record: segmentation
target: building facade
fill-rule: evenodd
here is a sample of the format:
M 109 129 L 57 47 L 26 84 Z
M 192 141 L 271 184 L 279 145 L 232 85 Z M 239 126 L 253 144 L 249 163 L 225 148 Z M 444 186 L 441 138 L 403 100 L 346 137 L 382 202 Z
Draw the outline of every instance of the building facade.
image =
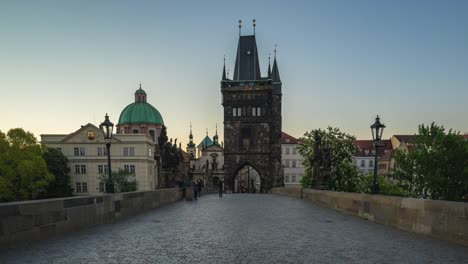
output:
M 297 148 L 300 143 L 298 139 L 282 131 L 281 141 L 282 153 L 282 162 L 284 170 L 284 183 L 285 187 L 297 187 L 301 186 L 300 182 L 304 174 L 304 167 L 303 163 L 304 159 L 299 153 Z
M 116 132 L 113 136 L 110 150 L 112 171 L 120 169 L 136 174 L 137 190 L 153 190 L 161 184 L 161 159 L 158 153 L 159 148 L 157 146 L 161 130 L 164 125 L 162 117 L 158 110 L 147 102 L 147 95 L 140 85 L 139 89 L 134 94 L 134 102 L 125 107 L 121 113 L 116 128 Z M 99 177 L 108 173 L 107 160 L 107 151 L 102 132 L 99 128 L 92 124 L 87 124 L 71 134 L 63 134 L 41 135 L 41 143 L 48 147 L 58 149 L 68 158 L 72 181 L 75 195 L 94 195 L 104 192 L 104 187 L 100 182 Z
M 240 35 L 239 38 L 233 79 L 227 79 L 226 70 L 224 65 L 221 83 L 222 103 L 224 110 L 224 153 L 225 177 L 225 188 L 234 192 L 237 173 L 246 166 L 252 167 L 259 175 L 261 183 L 260 191 L 267 192 L 273 187 L 283 185 L 283 179 L 281 157 L 281 125 L 282 119 L 281 112 L 282 84 L 279 73 L 277 60 L 275 55 L 272 71 L 268 66 L 268 74 L 265 78 L 261 76 L 255 35 L 244 36 Z
M 96 195 L 105 191 L 104 186 L 99 179 L 101 175 L 107 175 L 108 171 L 107 158 L 107 151 L 102 131 L 97 127 L 91 124 L 87 124 L 71 134 L 55 135 L 41 135 L 41 143 L 50 148 L 54 148 L 59 150 L 68 158 L 72 185 L 74 189 L 74 195 Z M 137 183 L 137 190 L 152 190 L 156 188 L 158 184 L 158 173 L 157 164 L 154 157 L 155 144 L 151 137 L 143 134 L 114 134 L 110 150 L 111 158 L 111 168 L 113 172 L 121 169 L 135 174 Z
M 202 180 L 205 187 L 214 187 L 218 186 L 218 182 L 224 180 L 224 153 L 223 144 L 219 142 L 219 137 L 217 134 L 217 128 L 212 140 L 206 133 L 205 138 L 195 148 L 192 131 L 190 128 L 189 141 L 186 149 L 190 156 L 190 171 L 189 171 L 192 180 Z

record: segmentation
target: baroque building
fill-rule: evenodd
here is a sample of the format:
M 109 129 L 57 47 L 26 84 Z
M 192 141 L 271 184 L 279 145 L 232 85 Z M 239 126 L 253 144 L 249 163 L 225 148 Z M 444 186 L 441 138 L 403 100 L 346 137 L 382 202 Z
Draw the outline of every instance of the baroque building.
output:
M 147 95 L 140 87 L 135 93 L 135 102 L 122 109 L 116 129 L 117 133 L 113 135 L 110 151 L 111 157 L 111 168 L 113 172 L 121 169 L 133 173 L 136 177 L 138 191 L 147 190 L 152 190 L 160 186 L 161 181 L 160 172 L 160 158 L 157 153 L 158 138 L 164 125 L 162 117 L 158 110 L 147 102 Z M 41 135 L 41 143 L 48 147 L 58 149 L 68 158 L 74 195 L 94 195 L 104 192 L 104 186 L 100 183 L 99 176 L 108 173 L 107 158 L 107 151 L 102 131 L 93 124 L 88 124 L 69 134 L 49 134 Z
M 272 69 L 268 66 L 267 76 L 261 77 L 259 59 L 255 34 L 242 36 L 240 32 L 241 27 L 239 24 L 239 38 L 233 78 L 229 79 L 226 75 L 226 68 L 224 64 L 221 83 L 222 103 L 224 110 L 224 150 L 225 186 L 227 190 L 236 191 L 236 177 L 245 166 L 249 166 L 258 173 L 260 180 L 260 192 L 267 192 L 273 187 L 283 185 L 283 176 L 281 158 L 281 135 L 282 117 L 281 113 L 282 87 L 276 56 L 276 50 Z
M 222 181 L 224 176 L 224 154 L 223 143 L 219 143 L 219 137 L 217 134 L 217 128 L 212 140 L 208 135 L 208 131 L 206 135 L 196 148 L 193 142 L 193 137 L 192 130 L 190 127 L 189 142 L 187 145 L 187 152 L 190 156 L 190 178 L 193 180 L 202 180 L 205 187 L 217 187 L 220 180 Z

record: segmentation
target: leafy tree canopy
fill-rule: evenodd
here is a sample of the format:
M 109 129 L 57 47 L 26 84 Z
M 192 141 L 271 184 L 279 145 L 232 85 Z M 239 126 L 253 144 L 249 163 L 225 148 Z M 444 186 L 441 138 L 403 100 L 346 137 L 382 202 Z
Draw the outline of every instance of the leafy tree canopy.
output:
M 450 130 L 446 132 L 444 127 L 432 123 L 430 126 L 420 125 L 414 142 L 409 147 L 409 152 L 398 151 L 395 156 L 397 167 L 393 176 L 400 182 L 402 187 L 413 196 L 433 199 L 458 201 L 463 200 L 463 196 L 468 194 L 468 142 L 457 132 Z
M 362 176 L 352 162 L 352 155 L 357 152 L 357 148 L 354 143 L 355 137 L 340 131 L 339 128 L 328 127 L 326 130 L 317 130 L 321 138 L 322 147 L 326 145 L 330 149 L 331 167 L 331 176 L 329 186 L 331 190 L 355 192 L 358 191 L 362 180 Z M 306 189 L 312 175 L 314 155 L 314 147 L 315 141 L 314 137 L 315 129 L 309 132 L 306 132 L 302 138 L 300 139 L 302 143 L 297 147 L 299 152 L 304 158 L 305 175 L 301 183 Z
M 53 148 L 46 148 L 45 146 L 42 156 L 46 162 L 48 170 L 55 176 L 55 181 L 50 182 L 45 192 L 41 197 L 44 198 L 48 198 L 63 197 L 72 196 L 73 189 L 71 185 L 70 169 L 68 165 L 68 160 L 64 154 L 60 151 Z
M 46 163 L 41 154 L 41 147 L 32 133 L 27 132 L 20 128 L 10 129 L 6 135 L 0 131 L 0 201 L 11 201 L 33 199 L 37 198 L 41 193 L 45 191 L 49 183 L 54 180 L 54 176 L 48 171 Z

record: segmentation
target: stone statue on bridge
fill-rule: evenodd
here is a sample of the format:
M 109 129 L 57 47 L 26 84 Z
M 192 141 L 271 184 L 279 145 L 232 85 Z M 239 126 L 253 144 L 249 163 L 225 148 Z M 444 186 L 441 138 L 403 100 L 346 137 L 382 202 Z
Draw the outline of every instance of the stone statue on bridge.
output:
M 322 139 L 319 133 L 319 129 L 314 132 L 314 154 L 313 163 L 312 178 L 310 182 L 310 188 L 317 189 L 329 189 L 329 181 L 331 173 L 331 152 L 329 147 L 327 143 L 322 144 Z

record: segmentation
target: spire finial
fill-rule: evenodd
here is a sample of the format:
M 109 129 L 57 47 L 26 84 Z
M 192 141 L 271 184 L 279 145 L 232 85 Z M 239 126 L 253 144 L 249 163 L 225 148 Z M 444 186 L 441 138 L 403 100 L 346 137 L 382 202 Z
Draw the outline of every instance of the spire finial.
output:
M 192 134 L 192 122 L 190 122 L 190 134 Z
M 274 55 L 275 60 L 276 58 L 277 48 L 277 44 L 275 44 Z
M 256 21 L 256 19 L 253 19 L 253 23 L 254 35 L 255 35 Z
M 217 122 L 216 124 L 216 128 L 215 135 L 217 135 Z
M 271 54 L 272 53 L 268 53 L 268 71 L 267 75 L 268 73 L 268 78 L 272 77 L 271 76 L 271 68 L 270 64 L 271 58 L 270 60 Z
M 206 128 L 206 136 L 208 136 L 208 128 Z
M 139 87 L 141 90 L 142 88 L 142 86 L 141 88 L 142 84 L 140 80 Z
M 239 36 L 241 36 L 241 30 L 242 24 L 242 20 L 239 20 Z

